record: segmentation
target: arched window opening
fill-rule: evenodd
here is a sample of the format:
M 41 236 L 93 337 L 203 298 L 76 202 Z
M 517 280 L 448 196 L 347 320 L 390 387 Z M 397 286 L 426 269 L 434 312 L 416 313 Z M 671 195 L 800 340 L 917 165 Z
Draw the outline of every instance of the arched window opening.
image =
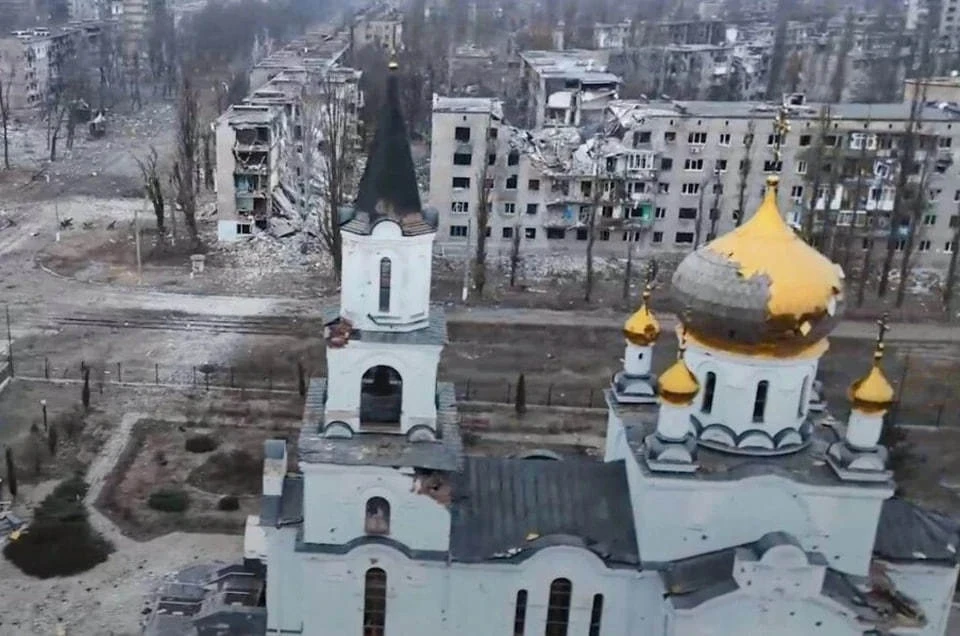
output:
M 568 630 L 572 591 L 572 584 L 568 579 L 558 578 L 551 583 L 548 601 L 545 636 L 567 636 Z
M 600 636 L 601 630 L 601 625 L 603 610 L 603 594 L 594 594 L 591 613 L 589 632 L 589 636 Z
M 755 400 L 753 414 L 753 422 L 758 423 L 764 422 L 765 411 L 767 399 L 769 382 L 765 380 L 758 382 L 755 396 Z
M 516 597 L 514 623 L 514 636 L 523 636 L 525 629 L 526 612 L 527 604 L 527 590 L 518 590 Z
M 402 408 L 402 379 L 400 375 L 394 368 L 384 365 L 378 365 L 367 370 L 362 377 L 361 384 L 360 423 L 362 427 L 371 425 L 393 429 L 399 427 Z
M 387 576 L 385 570 L 378 568 L 370 568 L 366 573 L 364 587 L 363 628 L 363 636 L 384 636 L 385 632 L 386 604 L 387 600 Z
M 367 501 L 365 515 L 365 534 L 386 535 L 390 533 L 390 518 L 391 512 L 389 502 L 385 499 L 381 497 L 373 497 Z
M 390 258 L 385 257 L 380 260 L 379 293 L 379 310 L 382 312 L 390 312 L 391 283 L 391 271 L 392 267 Z
M 797 413 L 798 417 L 803 417 L 805 414 L 807 409 L 809 398 L 809 376 L 806 376 L 803 381 L 798 407 L 798 411 Z
M 716 382 L 716 374 L 713 372 L 708 372 L 706 378 L 706 385 L 704 390 L 704 394 L 701 407 L 701 411 L 706 414 L 711 413 L 715 390 Z

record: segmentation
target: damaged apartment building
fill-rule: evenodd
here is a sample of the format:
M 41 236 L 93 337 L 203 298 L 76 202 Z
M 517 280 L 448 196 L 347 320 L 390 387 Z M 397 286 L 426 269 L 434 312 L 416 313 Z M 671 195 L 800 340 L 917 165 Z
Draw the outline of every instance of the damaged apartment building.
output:
M 625 255 L 630 248 L 643 253 L 684 253 L 746 220 L 742 214 L 759 206 L 768 176 L 779 175 L 781 208 L 794 226 L 802 226 L 810 213 L 815 220 L 813 241 L 830 254 L 843 250 L 856 260 L 869 248 L 879 253 L 892 235 L 898 256 L 909 246 L 910 220 L 893 215 L 900 173 L 897 149 L 905 148 L 912 104 L 805 104 L 801 96 L 794 96 L 788 111 L 792 131 L 782 140 L 782 163 L 775 162 L 774 151 L 778 138 L 773 128 L 779 105 L 738 102 L 612 100 L 604 107 L 602 127 L 547 127 L 531 132 L 505 124 L 496 99 L 434 97 L 430 202 L 439 212 L 438 243 L 449 252 L 466 251 L 475 241 L 476 211 L 484 200 L 490 212 L 488 249 L 493 253 L 510 254 L 515 235 L 521 237 L 523 251 L 561 253 L 585 250 L 592 210 L 596 218 L 596 253 Z M 923 130 L 907 182 L 909 190 L 926 187 L 926 208 L 913 229 L 916 264 L 945 269 L 955 248 L 960 196 L 960 167 L 954 157 L 960 142 L 960 110 L 950 103 L 922 107 Z
M 304 205 L 319 184 L 315 174 L 305 174 L 311 170 L 318 170 L 320 152 L 304 155 L 304 140 L 313 140 L 322 145 L 324 132 L 312 114 L 333 99 L 338 100 L 346 119 L 345 126 L 359 143 L 359 109 L 363 106 L 359 84 L 361 72 L 339 64 L 349 45 L 346 39 L 339 34 L 314 33 L 263 59 L 250 73 L 250 86 L 256 87 L 242 103 L 230 107 L 216 122 L 218 239 L 227 243 L 257 230 L 268 230 L 278 237 L 296 232 L 309 212 Z M 312 126 L 305 134 L 304 124 Z
M 521 52 L 522 68 L 519 105 L 522 118 L 530 128 L 540 128 L 544 126 L 580 126 L 591 120 L 598 121 L 606 104 L 619 96 L 620 78 L 607 70 L 608 56 L 606 51 L 572 49 L 560 51 L 546 51 L 534 50 Z

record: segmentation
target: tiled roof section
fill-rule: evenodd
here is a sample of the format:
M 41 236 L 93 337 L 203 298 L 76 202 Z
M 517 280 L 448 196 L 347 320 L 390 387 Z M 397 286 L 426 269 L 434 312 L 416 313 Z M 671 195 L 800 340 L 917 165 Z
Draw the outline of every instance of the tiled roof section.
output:
M 639 563 L 629 491 L 623 462 L 604 463 L 573 458 L 560 461 L 482 457 L 465 457 L 463 471 L 453 478 L 451 556 L 455 561 L 474 562 L 520 558 L 540 548 L 558 544 L 577 545 L 591 550 L 610 564 L 635 565 Z
M 874 546 L 875 555 L 885 559 L 897 561 L 935 561 L 953 563 L 957 562 L 957 548 L 960 543 L 960 523 L 944 514 L 926 509 L 900 498 L 890 498 L 883 503 Z
M 272 526 L 296 524 L 302 522 L 303 516 L 303 479 L 301 475 L 288 475 L 284 480 L 281 496 L 269 495 L 263 495 L 261 499 L 260 526 Z
M 432 227 L 425 221 L 404 119 L 400 106 L 397 71 L 393 70 L 388 75 L 386 102 L 381 112 L 364 173 L 359 183 L 355 206 L 356 214 L 341 226 L 343 231 L 360 234 L 369 234 L 377 223 L 387 219 L 393 220 L 399 224 L 404 235 L 416 235 L 435 231 Z
M 304 417 L 298 444 L 298 459 L 304 462 L 348 465 L 407 466 L 446 471 L 458 471 L 462 461 L 462 443 L 459 430 L 455 391 L 452 383 L 437 383 L 437 441 L 410 441 L 404 435 L 374 432 L 361 432 L 350 438 L 325 438 L 320 433 L 323 417 L 323 396 L 326 390 L 325 378 L 313 378 L 306 397 Z

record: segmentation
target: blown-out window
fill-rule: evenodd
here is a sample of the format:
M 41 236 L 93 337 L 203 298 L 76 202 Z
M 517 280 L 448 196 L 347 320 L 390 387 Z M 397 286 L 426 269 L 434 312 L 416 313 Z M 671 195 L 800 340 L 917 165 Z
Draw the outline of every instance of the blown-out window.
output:
M 378 568 L 369 568 L 365 574 L 364 589 L 363 628 L 362 636 L 384 636 L 385 628 L 387 593 L 387 576 L 385 570 Z

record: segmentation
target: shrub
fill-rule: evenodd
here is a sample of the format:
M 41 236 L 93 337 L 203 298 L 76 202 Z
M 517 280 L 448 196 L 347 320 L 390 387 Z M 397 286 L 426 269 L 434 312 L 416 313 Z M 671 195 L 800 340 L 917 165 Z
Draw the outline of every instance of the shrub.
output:
M 166 512 L 182 512 L 186 510 L 189 504 L 189 496 L 185 491 L 178 489 L 165 488 L 152 492 L 148 499 L 148 506 L 156 510 Z
M 113 550 L 113 546 L 90 526 L 83 498 L 87 490 L 87 485 L 80 477 L 73 477 L 60 483 L 35 511 L 34 519 L 27 531 L 14 541 L 10 541 L 3 549 L 4 556 L 26 574 L 41 578 L 57 576 L 68 576 L 84 572 L 105 561 Z
M 230 495 L 225 495 L 218 500 L 217 509 L 221 511 L 235 511 L 239 509 L 239 500 L 236 496 Z
M 218 445 L 216 440 L 208 434 L 198 434 L 187 438 L 185 445 L 187 451 L 195 453 L 204 453 L 211 452 L 216 449 Z

